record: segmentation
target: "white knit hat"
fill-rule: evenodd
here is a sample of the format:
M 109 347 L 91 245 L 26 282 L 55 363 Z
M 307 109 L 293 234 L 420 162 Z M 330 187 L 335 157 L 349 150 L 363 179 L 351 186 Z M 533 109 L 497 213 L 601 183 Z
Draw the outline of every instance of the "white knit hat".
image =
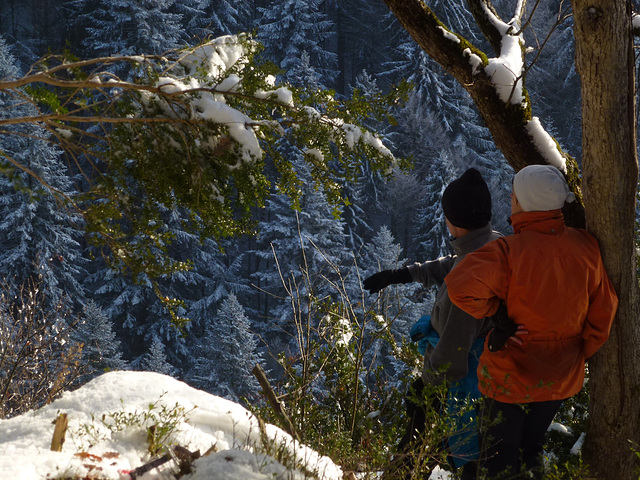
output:
M 525 212 L 532 211 L 548 211 L 562 208 L 565 202 L 573 202 L 576 196 L 570 191 L 567 183 L 563 175 L 557 168 L 550 165 L 529 165 L 518 172 L 514 178 L 513 188 L 518 201 Z

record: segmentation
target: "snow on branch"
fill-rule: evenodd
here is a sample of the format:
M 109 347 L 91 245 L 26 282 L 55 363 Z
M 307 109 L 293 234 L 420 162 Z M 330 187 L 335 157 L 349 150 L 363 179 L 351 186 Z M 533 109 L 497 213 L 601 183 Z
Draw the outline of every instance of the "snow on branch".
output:
M 68 54 L 48 56 L 37 62 L 23 77 L 0 79 L 0 94 L 6 101 L 0 121 L 0 134 L 31 138 L 36 136 L 63 153 L 71 169 L 84 177 L 87 190 L 62 200 L 82 215 L 89 242 L 102 250 L 113 268 L 153 279 L 186 268 L 185 262 L 173 262 L 167 254 L 172 238 L 158 211 L 179 208 L 194 214 L 186 229 L 215 239 L 255 231 L 252 214 L 264 204 L 274 184 L 295 202 L 299 194 L 297 174 L 290 157 L 294 152 L 312 164 L 312 180 L 337 211 L 343 201 L 341 183 L 352 180 L 363 162 L 387 174 L 397 162 L 378 134 L 363 126 L 372 119 L 389 120 L 389 111 L 405 93 L 400 87 L 388 95 L 338 99 L 333 92 L 309 88 L 297 88 L 276 81 L 277 69 L 256 56 L 261 47 L 247 35 L 228 35 L 192 47 L 155 55 L 112 56 L 83 60 Z M 0 168 L 22 170 L 40 182 L 44 181 L 8 153 L 0 151 Z
M 565 159 L 562 155 L 558 144 L 542 126 L 538 117 L 533 117 L 525 126 L 527 132 L 533 139 L 535 147 L 548 162 L 549 164 L 554 166 L 565 173 L 567 172 L 566 163 Z
M 507 33 L 502 37 L 500 57 L 494 58 L 489 58 L 489 64 L 484 68 L 485 73 L 489 76 L 501 100 L 506 103 L 517 104 L 521 104 L 525 99 L 523 94 L 522 75 L 524 66 L 523 53 L 523 40 L 520 35 L 516 36 Z
M 459 82 L 470 94 L 499 148 L 509 163 L 517 170 L 529 164 L 550 163 L 563 170 L 578 171 L 574 160 L 562 151 L 558 144 L 542 127 L 539 120 L 532 118 L 532 108 L 529 97 L 523 83 L 526 75 L 525 62 L 525 46 L 520 27 L 525 13 L 524 0 L 513 2 L 513 15 L 509 22 L 502 21 L 490 0 L 467 0 L 469 9 L 481 30 L 495 52 L 493 58 L 473 45 L 462 35 L 454 33 L 461 43 L 454 43 L 439 19 L 421 0 L 383 0 L 421 48 Z
M 285 85 L 277 85 L 273 75 L 251 79 L 252 85 L 247 86 L 243 74 L 250 72 L 249 59 L 257 48 L 255 43 L 241 36 L 230 35 L 217 38 L 197 47 L 177 52 L 179 57 L 142 55 L 105 57 L 87 60 L 74 60 L 53 56 L 39 62 L 25 77 L 0 81 L 0 91 L 22 97 L 20 90 L 26 87 L 29 94 L 35 96 L 38 103 L 47 104 L 34 115 L 0 119 L 0 125 L 43 122 L 55 123 L 54 129 L 68 138 L 73 130 L 65 125 L 80 122 L 106 124 L 133 123 L 189 123 L 210 122 L 224 127 L 226 132 L 237 145 L 244 161 L 251 161 L 262 158 L 259 130 L 265 128 L 281 129 L 282 125 L 290 124 L 297 111 L 299 117 L 305 108 L 295 104 L 293 91 Z M 279 104 L 280 112 L 275 118 L 251 115 L 248 103 Z M 138 69 L 138 76 L 132 81 L 121 79 L 109 70 L 113 65 L 127 61 Z M 127 116 L 120 115 L 116 105 L 127 99 L 127 94 L 138 95 L 138 109 Z M 380 140 L 368 131 L 358 136 L 383 156 L 392 156 Z M 67 99 L 52 98 L 50 91 L 44 92 L 39 85 L 66 89 Z M 320 113 L 315 120 L 329 126 L 336 124 L 335 119 Z M 335 132 L 337 137 L 351 134 L 340 124 Z M 95 92 L 95 97 L 88 101 L 80 97 L 88 92 Z M 83 72 L 92 67 L 98 68 L 88 73 Z

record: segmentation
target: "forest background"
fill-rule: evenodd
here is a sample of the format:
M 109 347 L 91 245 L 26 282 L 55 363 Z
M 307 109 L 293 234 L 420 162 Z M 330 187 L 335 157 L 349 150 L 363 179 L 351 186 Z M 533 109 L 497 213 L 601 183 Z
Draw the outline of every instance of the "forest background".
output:
M 382 1 L 336 1 L 300 0 L 275 1 L 135 0 L 3 0 L 0 6 L 0 78 L 23 75 L 41 55 L 66 49 L 83 58 L 115 54 L 156 54 L 221 35 L 252 31 L 265 48 L 263 55 L 282 69 L 282 79 L 294 85 L 327 88 L 348 99 L 356 89 L 367 95 L 386 92 L 405 79 L 413 85 L 406 102 L 390 113 L 393 122 L 373 124 L 395 156 L 411 159 L 415 168 L 386 177 L 364 166 L 355 182 L 344 182 L 342 194 L 349 200 L 338 219 L 326 197 L 309 182 L 303 183 L 300 209 L 294 210 L 288 197 L 274 189 L 265 208 L 256 211 L 258 234 L 225 240 L 200 239 L 176 228 L 171 253 L 177 260 L 191 260 L 194 268 L 160 280 L 164 293 L 185 300 L 180 314 L 190 319 L 183 332 L 176 329 L 150 282 L 121 275 L 110 269 L 73 226 L 76 219 L 49 197 L 28 195 L 31 178 L 25 178 L 26 190 L 16 190 L 13 179 L 0 177 L 0 271 L 5 279 L 6 299 L 35 291 L 52 310 L 64 305 L 74 341 L 83 341 L 82 363 L 92 366 L 84 381 L 106 369 L 145 369 L 171 375 L 209 392 L 235 400 L 255 397 L 260 389 L 250 370 L 260 362 L 275 380 L 283 374 L 274 358 L 293 365 L 304 348 L 300 331 L 304 314 L 318 332 L 331 321 L 322 307 L 336 301 L 382 312 L 381 323 L 367 327 L 378 332 L 381 324 L 399 344 L 408 339 L 409 328 L 420 316 L 429 313 L 433 294 L 415 286 L 404 286 L 383 299 L 365 296 L 359 280 L 376 271 L 449 253 L 439 196 L 446 185 L 470 166 L 480 169 L 493 194 L 493 227 L 507 235 L 511 169 L 493 143 L 468 94 L 416 45 Z M 539 3 L 523 34 L 535 51 L 526 77 L 536 112 L 555 139 L 580 162 L 580 88 L 574 65 L 572 18 L 564 15 L 563 1 Z M 21 145 L 5 145 L 18 140 L 4 136 L 0 141 L 3 150 L 18 151 L 22 161 L 61 191 L 74 191 L 79 185 L 56 149 L 43 142 L 22 140 Z M 366 364 L 384 369 L 389 386 L 407 381 L 407 369 L 387 340 L 373 336 Z M 483 46 L 485 42 L 462 1 L 450 2 L 426 1 L 447 25 Z M 291 152 L 290 160 L 303 180 L 310 176 L 299 153 Z M 302 305 L 304 299 L 312 299 L 315 309 Z M 506 3 L 493 2 L 499 10 Z M 165 212 L 168 218 L 180 212 Z

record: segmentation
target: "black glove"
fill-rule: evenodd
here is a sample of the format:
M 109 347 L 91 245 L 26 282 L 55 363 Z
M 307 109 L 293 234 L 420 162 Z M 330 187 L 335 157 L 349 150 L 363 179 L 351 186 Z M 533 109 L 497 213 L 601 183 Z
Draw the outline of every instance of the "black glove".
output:
M 507 313 L 507 309 L 505 304 L 501 302 L 497 311 L 491 318 L 494 324 L 494 328 L 490 332 L 488 336 L 488 348 L 490 352 L 496 352 L 504 348 L 508 339 L 513 336 L 514 336 L 519 326 L 509 319 Z
M 396 270 L 384 270 L 372 275 L 363 281 L 364 289 L 369 291 L 370 294 L 376 293 L 391 284 L 404 283 L 410 283 L 412 280 L 408 267 L 404 267 Z

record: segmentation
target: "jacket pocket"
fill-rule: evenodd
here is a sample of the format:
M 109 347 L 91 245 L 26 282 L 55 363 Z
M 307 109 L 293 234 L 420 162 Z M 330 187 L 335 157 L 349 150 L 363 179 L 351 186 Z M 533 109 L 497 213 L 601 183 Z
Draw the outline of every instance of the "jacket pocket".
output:
M 576 372 L 584 368 L 583 340 L 580 334 L 576 336 L 561 339 L 528 341 L 519 350 L 518 355 L 514 357 L 516 368 L 532 382 L 539 382 L 545 384 L 563 383 L 569 378 L 574 376 Z

